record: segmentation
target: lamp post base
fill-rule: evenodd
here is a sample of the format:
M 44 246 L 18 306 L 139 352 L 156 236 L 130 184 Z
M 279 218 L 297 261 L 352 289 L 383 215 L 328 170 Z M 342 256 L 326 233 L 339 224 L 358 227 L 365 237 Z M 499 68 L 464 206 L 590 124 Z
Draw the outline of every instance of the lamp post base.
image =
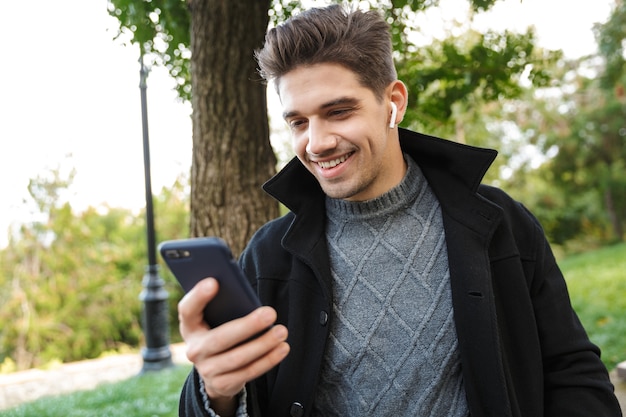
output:
M 172 356 L 168 345 L 160 348 L 142 348 L 141 353 L 143 360 L 143 365 L 140 373 L 144 373 L 154 371 L 159 371 L 173 366 Z
M 168 294 L 164 287 L 164 280 L 158 275 L 158 265 L 149 265 L 146 270 L 143 280 L 144 289 L 141 293 L 139 298 L 144 303 L 143 318 L 143 324 L 146 341 L 146 347 L 142 349 L 143 366 L 141 372 L 160 370 L 172 366 L 173 364 L 169 343 L 168 306 L 167 302 L 168 298 Z

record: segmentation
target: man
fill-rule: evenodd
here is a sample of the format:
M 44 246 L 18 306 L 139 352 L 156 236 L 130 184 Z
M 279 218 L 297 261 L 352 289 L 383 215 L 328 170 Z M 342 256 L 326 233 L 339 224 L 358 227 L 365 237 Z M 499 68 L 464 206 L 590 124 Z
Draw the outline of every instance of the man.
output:
M 265 185 L 265 190 L 292 211 L 258 230 L 239 261 L 265 306 L 246 316 L 210 330 L 202 321 L 202 310 L 219 289 L 214 279 L 203 280 L 179 304 L 180 328 L 194 367 L 181 395 L 180 414 L 184 416 L 236 415 L 267 416 L 621 416 L 607 372 L 570 305 L 565 283 L 537 221 L 526 209 L 499 190 L 479 184 L 496 152 L 466 146 L 397 128 L 407 107 L 407 89 L 397 77 L 392 58 L 389 28 L 379 14 L 331 7 L 306 11 L 267 33 L 265 46 L 257 55 L 262 75 L 276 84 L 297 157 Z M 271 326 L 271 330 L 250 341 L 252 336 Z

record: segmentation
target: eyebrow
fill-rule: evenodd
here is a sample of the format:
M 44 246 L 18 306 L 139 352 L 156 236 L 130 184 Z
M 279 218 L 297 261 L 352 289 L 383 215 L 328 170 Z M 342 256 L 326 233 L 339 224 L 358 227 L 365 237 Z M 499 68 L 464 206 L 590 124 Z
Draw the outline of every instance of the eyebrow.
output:
M 340 97 L 327 102 L 320 105 L 318 109 L 322 110 L 339 105 L 353 105 L 358 104 L 359 100 L 353 97 Z M 283 113 L 283 118 L 286 119 L 297 115 L 300 113 L 297 111 L 288 111 Z

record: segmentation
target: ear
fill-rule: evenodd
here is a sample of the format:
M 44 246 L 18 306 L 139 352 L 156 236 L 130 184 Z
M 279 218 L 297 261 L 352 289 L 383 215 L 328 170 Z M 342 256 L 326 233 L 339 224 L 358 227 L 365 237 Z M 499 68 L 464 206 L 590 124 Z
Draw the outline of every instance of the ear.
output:
M 389 85 L 387 89 L 388 93 L 387 96 L 390 102 L 395 105 L 395 111 L 392 111 L 390 117 L 390 127 L 393 127 L 401 122 L 407 109 L 408 101 L 408 91 L 405 84 L 401 80 L 396 80 Z M 390 105 L 390 111 L 394 109 Z

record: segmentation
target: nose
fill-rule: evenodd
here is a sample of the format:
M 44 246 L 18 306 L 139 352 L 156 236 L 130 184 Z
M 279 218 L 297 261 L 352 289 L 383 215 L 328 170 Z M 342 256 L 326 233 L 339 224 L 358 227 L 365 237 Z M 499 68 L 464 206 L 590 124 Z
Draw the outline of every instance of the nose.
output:
M 306 152 L 311 155 L 320 155 L 334 149 L 337 145 L 337 137 L 328 130 L 325 122 L 309 120 L 308 133 L 308 142 L 306 146 Z

